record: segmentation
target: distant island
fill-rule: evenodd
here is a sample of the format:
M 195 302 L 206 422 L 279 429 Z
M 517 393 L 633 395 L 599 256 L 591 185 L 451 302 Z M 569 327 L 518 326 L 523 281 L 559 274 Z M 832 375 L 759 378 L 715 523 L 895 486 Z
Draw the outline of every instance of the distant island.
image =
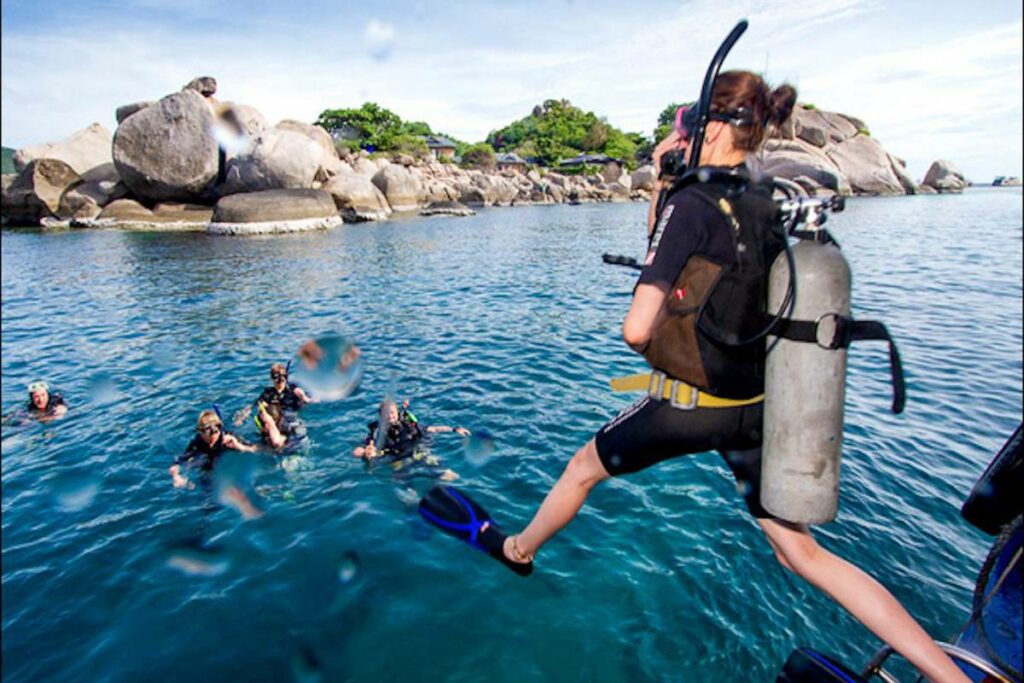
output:
M 678 103 L 665 106 L 651 135 L 621 131 L 593 112 L 583 111 L 566 100 L 547 100 L 522 117 L 473 144 L 458 140 L 421 121 L 406 121 L 373 102 L 357 109 L 326 109 L 313 124 L 286 119 L 272 126 L 253 106 L 216 99 L 216 79 L 201 76 L 160 100 L 118 106 L 114 133 L 96 123 L 59 141 L 13 151 L 4 147 L 2 211 L 4 223 L 23 225 L 199 230 L 226 235 L 326 228 L 345 222 L 385 220 L 395 213 L 420 212 L 426 215 L 469 215 L 479 206 L 648 200 L 655 180 L 650 158 L 655 141 L 669 132 Z M 907 174 L 904 162 L 884 150 L 860 119 L 802 104 L 751 163 L 765 173 L 791 181 L 806 194 L 883 195 L 962 191 L 969 183 L 950 161 L 936 161 L 920 184 Z

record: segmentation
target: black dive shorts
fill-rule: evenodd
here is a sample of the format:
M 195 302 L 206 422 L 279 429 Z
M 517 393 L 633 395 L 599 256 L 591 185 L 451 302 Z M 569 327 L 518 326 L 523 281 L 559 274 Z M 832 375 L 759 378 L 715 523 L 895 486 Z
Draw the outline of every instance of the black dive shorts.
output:
M 598 431 L 595 437 L 597 452 L 604 467 L 613 476 L 636 472 L 673 457 L 718 450 L 732 472 L 749 511 L 754 518 L 774 518 L 760 504 L 762 422 L 763 403 L 731 408 L 700 408 L 685 410 L 673 407 L 669 401 L 646 397 L 627 408 Z

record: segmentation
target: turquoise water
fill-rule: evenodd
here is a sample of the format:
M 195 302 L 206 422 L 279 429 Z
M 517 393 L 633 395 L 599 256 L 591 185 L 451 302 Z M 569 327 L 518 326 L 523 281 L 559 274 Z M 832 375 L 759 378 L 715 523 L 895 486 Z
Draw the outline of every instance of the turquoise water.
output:
M 2 649 L 5 681 L 261 680 L 574 681 L 771 681 L 792 647 L 807 643 L 860 666 L 879 643 L 834 604 L 781 569 L 745 511 L 725 468 L 713 454 L 682 458 L 597 489 L 577 520 L 544 549 L 534 576 L 525 581 L 420 522 L 401 483 L 365 469 L 349 455 L 392 383 L 425 423 L 465 425 L 494 435 L 495 453 L 480 463 L 453 435 L 438 435 L 434 449 L 496 518 L 513 528 L 525 523 L 576 448 L 633 397 L 609 392 L 606 379 L 643 368 L 618 338 L 634 275 L 600 263 L 601 252 L 641 253 L 643 204 L 497 208 L 468 219 L 414 219 L 313 234 L 244 239 L 107 231 L 2 233 L 3 406 L 6 411 L 23 401 L 26 382 L 43 376 L 65 393 L 73 410 L 62 422 L 4 430 L 2 470 Z M 955 196 L 855 200 L 829 224 L 854 267 L 854 314 L 884 319 L 899 341 L 908 375 L 909 401 L 905 415 L 890 415 L 885 346 L 865 343 L 852 350 L 840 516 L 817 532 L 823 544 L 873 572 L 938 637 L 951 638 L 965 619 L 973 584 L 990 540 L 960 520 L 958 507 L 984 465 L 1022 417 L 1022 207 L 1020 190 L 978 190 Z M 304 411 L 312 443 L 304 467 L 284 473 L 269 455 L 252 456 L 252 494 L 266 514 L 252 522 L 209 502 L 202 491 L 173 490 L 166 469 L 191 438 L 196 413 L 216 401 L 228 415 L 255 398 L 273 361 L 286 360 L 304 338 L 328 331 L 341 331 L 362 346 L 366 375 L 356 395 Z M 198 537 L 212 546 L 200 576 L 176 569 L 169 548 Z

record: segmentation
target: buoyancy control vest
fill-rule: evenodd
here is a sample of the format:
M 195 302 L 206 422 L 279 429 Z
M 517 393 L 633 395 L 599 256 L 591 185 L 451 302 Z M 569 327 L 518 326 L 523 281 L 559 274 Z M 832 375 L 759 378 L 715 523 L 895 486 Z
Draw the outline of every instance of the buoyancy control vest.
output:
M 725 398 L 746 399 L 764 393 L 765 339 L 761 332 L 764 326 L 769 268 L 785 246 L 783 229 L 770 182 L 752 180 L 745 173 L 737 172 L 720 181 L 682 183 L 669 192 L 684 192 L 713 207 L 717 219 L 706 229 L 728 231 L 733 247 L 732 262 L 718 262 L 698 252 L 689 257 L 669 292 L 662 318 L 643 354 L 653 368 L 708 393 Z

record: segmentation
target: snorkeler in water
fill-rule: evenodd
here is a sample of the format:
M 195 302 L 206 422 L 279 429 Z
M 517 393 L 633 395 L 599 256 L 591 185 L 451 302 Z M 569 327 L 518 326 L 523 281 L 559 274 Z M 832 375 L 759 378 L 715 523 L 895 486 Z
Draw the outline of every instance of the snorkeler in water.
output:
M 442 425 L 423 426 L 408 408 L 408 402 L 403 403 L 401 411 L 395 402 L 389 399 L 380 403 L 380 414 L 386 424 L 382 434 L 379 420 L 368 424 L 368 434 L 363 443 L 353 450 L 353 456 L 363 458 L 369 461 L 380 461 L 389 463 L 396 472 L 406 471 L 412 476 L 420 474 L 452 482 L 459 477 L 454 471 L 442 467 L 439 459 L 426 448 L 431 434 L 453 432 L 462 436 L 469 436 L 471 432 L 467 428 Z
M 168 471 L 176 488 L 191 487 L 195 486 L 182 473 L 183 468 L 199 470 L 203 474 L 211 473 L 217 461 L 227 450 L 247 452 L 255 452 L 257 447 L 245 443 L 223 428 L 223 423 L 215 410 L 203 410 L 198 417 L 195 436 L 181 455 L 177 456 Z
M 44 381 L 36 381 L 28 384 L 29 399 L 25 408 L 29 416 L 44 422 L 63 417 L 68 411 L 68 407 L 61 393 L 50 392 L 50 386 Z
M 235 425 L 239 426 L 255 409 L 257 413 L 254 420 L 264 440 L 275 449 L 282 449 L 288 441 L 289 436 L 297 422 L 296 413 L 312 400 L 302 388 L 288 381 L 288 367 L 280 362 L 271 365 L 270 374 L 272 386 L 266 387 L 260 395 L 249 408 L 239 412 L 235 418 Z

